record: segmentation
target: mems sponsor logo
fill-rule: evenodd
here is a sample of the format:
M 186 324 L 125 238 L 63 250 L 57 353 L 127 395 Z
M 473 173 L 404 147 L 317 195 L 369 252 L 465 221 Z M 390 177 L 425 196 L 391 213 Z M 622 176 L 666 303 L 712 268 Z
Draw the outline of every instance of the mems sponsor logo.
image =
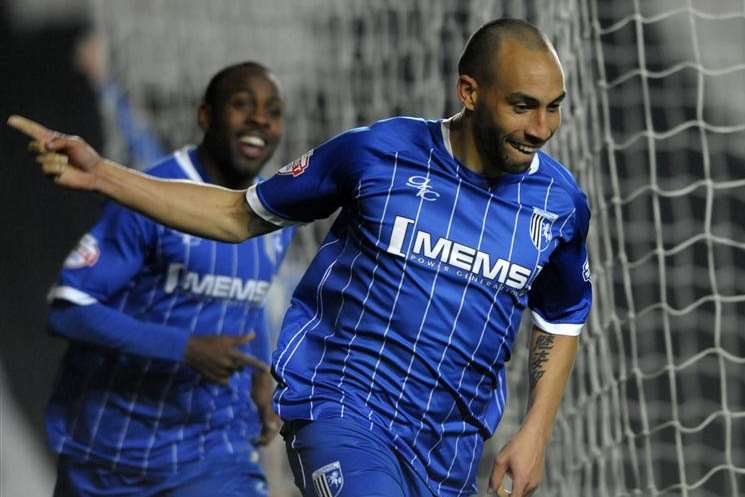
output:
M 237 278 L 223 275 L 205 274 L 187 271 L 183 264 L 174 263 L 169 266 L 164 289 L 166 293 L 172 293 L 177 290 L 201 296 L 250 302 L 258 304 L 263 304 L 270 285 L 270 281 L 251 279 L 244 280 Z
M 386 250 L 390 253 L 398 256 L 429 261 L 429 265 L 433 266 L 438 263 L 443 263 L 468 273 L 469 277 L 482 279 L 504 285 L 518 291 L 525 289 L 531 274 L 531 269 L 501 258 L 495 258 L 487 253 L 446 238 L 438 238 L 434 241 L 431 234 L 423 230 L 412 231 L 413 241 L 410 245 L 409 253 L 404 253 L 403 248 L 406 237 L 415 221 L 398 215 L 395 219 L 390 241 Z

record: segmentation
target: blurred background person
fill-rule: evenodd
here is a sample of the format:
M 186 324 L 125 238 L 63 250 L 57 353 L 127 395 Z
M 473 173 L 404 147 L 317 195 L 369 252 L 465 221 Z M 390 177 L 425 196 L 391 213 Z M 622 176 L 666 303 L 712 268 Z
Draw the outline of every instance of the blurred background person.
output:
M 136 213 L 110 203 L 101 218 L 66 259 L 59 281 L 50 292 L 49 331 L 70 341 L 47 412 L 47 428 L 50 448 L 59 455 L 55 496 L 133 495 L 214 496 L 266 496 L 268 491 L 255 446 L 268 444 L 280 427 L 271 407 L 272 381 L 267 367 L 271 348 L 263 308 L 268 288 L 292 236 L 292 229 L 235 246 L 189 236 L 158 225 Z M 265 67 L 253 62 L 236 64 L 217 72 L 208 85 L 196 117 L 204 133 L 200 146 L 182 148 L 147 171 L 157 177 L 214 183 L 229 188 L 245 188 L 257 181 L 258 172 L 274 152 L 283 132 L 282 101 L 276 79 Z

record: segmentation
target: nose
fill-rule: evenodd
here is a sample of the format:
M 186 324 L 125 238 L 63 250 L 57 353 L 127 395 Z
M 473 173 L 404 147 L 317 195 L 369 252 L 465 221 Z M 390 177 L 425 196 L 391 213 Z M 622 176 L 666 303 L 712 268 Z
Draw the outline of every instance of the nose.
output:
M 543 144 L 550 139 L 555 129 L 555 125 L 553 119 L 549 118 L 547 111 L 544 109 L 537 109 L 534 113 L 527 129 L 526 130 L 526 136 L 534 142 Z
M 247 116 L 249 121 L 260 125 L 264 126 L 268 125 L 270 120 L 268 110 L 262 106 L 255 106 Z

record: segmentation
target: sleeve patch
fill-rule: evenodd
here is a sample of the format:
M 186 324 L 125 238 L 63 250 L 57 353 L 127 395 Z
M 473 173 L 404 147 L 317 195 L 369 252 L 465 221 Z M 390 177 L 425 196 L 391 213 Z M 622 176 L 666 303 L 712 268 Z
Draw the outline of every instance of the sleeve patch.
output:
M 312 149 L 305 153 L 299 158 L 293 161 L 279 169 L 277 173 L 281 175 L 291 175 L 292 177 L 296 177 L 304 173 L 310 164 L 310 158 L 313 153 L 313 149 Z
M 88 233 L 82 237 L 77 246 L 68 256 L 64 262 L 64 267 L 70 269 L 75 269 L 94 266 L 100 258 L 100 251 L 97 239 Z

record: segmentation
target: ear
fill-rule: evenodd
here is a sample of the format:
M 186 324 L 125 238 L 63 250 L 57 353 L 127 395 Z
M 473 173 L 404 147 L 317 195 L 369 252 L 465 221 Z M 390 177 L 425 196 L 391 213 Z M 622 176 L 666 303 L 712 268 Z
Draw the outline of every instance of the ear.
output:
M 466 109 L 472 111 L 475 107 L 478 97 L 478 83 L 473 77 L 463 74 L 458 76 L 457 87 L 457 92 L 458 98 Z
M 210 127 L 211 121 L 211 109 L 209 105 L 203 102 L 199 107 L 197 113 L 197 122 L 201 130 L 204 132 Z

